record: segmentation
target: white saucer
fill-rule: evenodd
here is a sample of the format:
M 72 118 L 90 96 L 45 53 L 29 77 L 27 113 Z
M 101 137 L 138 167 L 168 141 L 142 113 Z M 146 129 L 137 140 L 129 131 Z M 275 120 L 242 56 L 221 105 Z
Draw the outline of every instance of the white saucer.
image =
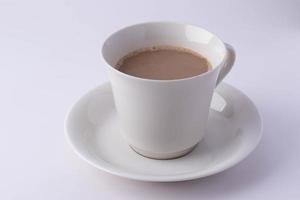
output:
M 189 180 L 207 176 L 220 172 L 231 167 L 239 162 L 249 155 L 255 148 L 259 142 L 262 134 L 262 122 L 259 114 L 255 106 L 248 97 L 243 94 L 237 89 L 227 84 L 222 83 L 217 89 L 212 102 L 207 132 L 204 138 L 191 153 L 183 157 L 171 160 L 157 160 L 146 158 L 134 152 L 125 142 L 119 132 L 110 84 L 106 83 L 89 92 L 80 99 L 71 109 L 66 118 L 65 125 L 65 132 L 69 143 L 80 157 L 95 167 L 115 175 L 137 180 L 163 182 Z

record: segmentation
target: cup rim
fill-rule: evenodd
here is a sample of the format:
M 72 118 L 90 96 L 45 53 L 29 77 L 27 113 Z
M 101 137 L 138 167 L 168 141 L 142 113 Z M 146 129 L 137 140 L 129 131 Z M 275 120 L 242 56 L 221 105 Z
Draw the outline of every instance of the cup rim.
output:
M 186 25 L 201 29 L 211 34 L 217 38 L 223 46 L 226 51 L 226 48 L 225 43 L 221 40 L 219 36 L 211 32 L 206 29 L 194 24 L 180 22 L 170 21 L 148 21 L 150 22 L 145 22 L 133 24 L 119 29 L 110 34 L 104 41 L 101 46 L 102 46 L 100 52 L 102 60 L 104 60 L 105 64 L 109 67 L 108 68 L 112 70 L 123 77 L 135 80 L 149 82 L 154 82 L 165 83 L 174 82 L 185 81 L 194 79 L 202 77 L 208 75 L 212 73 L 223 65 L 226 59 L 226 52 L 223 59 L 218 65 L 214 67 L 210 70 L 206 72 L 199 74 L 198 75 L 184 78 L 176 79 L 165 80 L 155 79 L 150 79 L 138 77 L 131 75 L 125 73 L 118 70 L 114 67 L 109 64 L 103 54 L 104 48 L 104 44 L 113 36 L 119 32 L 129 28 L 135 27 L 136 26 L 154 24 L 160 24 L 164 23 L 167 24 Z

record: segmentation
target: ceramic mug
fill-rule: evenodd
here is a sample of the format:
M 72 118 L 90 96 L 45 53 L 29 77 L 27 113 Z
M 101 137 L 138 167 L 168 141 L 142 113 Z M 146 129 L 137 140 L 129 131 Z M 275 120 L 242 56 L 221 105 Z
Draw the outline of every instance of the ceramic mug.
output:
M 214 89 L 223 79 L 231 69 L 235 59 L 235 54 L 233 48 L 229 45 L 222 42 L 218 37 L 204 29 L 193 25 L 170 22 L 151 22 L 134 25 L 124 28 L 114 33 L 104 42 L 102 50 L 102 56 L 108 67 L 109 75 L 121 131 L 124 138 L 131 147 L 138 153 L 147 157 L 158 159 L 167 159 L 174 158 L 185 155 L 193 149 L 203 137 L 205 133 L 207 124 L 210 105 Z M 158 45 L 166 45 L 183 47 L 198 52 L 209 60 L 212 65 L 212 69 L 205 73 L 195 76 L 187 78 L 172 80 L 152 80 L 135 77 L 118 71 L 115 66 L 119 59 L 131 52 L 138 49 Z

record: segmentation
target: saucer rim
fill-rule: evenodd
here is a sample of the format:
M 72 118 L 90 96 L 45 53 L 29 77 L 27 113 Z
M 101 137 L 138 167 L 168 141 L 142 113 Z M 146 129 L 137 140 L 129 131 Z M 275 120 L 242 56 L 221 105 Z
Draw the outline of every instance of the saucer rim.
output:
M 234 87 L 229 84 L 223 82 L 219 85 L 225 85 L 225 87 L 228 87 L 238 92 L 247 99 L 256 112 L 258 118 L 259 126 L 258 124 L 259 129 L 257 134 L 258 136 L 255 143 L 253 145 L 248 151 L 238 158 L 227 161 L 224 161 L 228 164 L 222 164 L 222 166 L 218 168 L 210 168 L 206 170 L 199 171 L 176 175 L 152 175 L 136 174 L 122 170 L 122 168 L 115 167 L 113 164 L 109 163 L 102 159 L 97 161 L 98 163 L 94 162 L 88 158 L 82 153 L 80 152 L 72 141 L 67 127 L 70 116 L 72 111 L 81 100 L 85 98 L 90 94 L 98 90 L 103 88 L 110 87 L 110 82 L 105 82 L 88 91 L 78 98 L 75 101 L 69 108 L 64 120 L 64 134 L 67 141 L 71 148 L 81 159 L 85 161 L 92 166 L 103 171 L 123 178 L 127 178 L 133 180 L 151 182 L 172 182 L 192 180 L 202 178 L 216 174 L 217 174 L 231 168 L 241 162 L 251 154 L 257 147 L 261 140 L 263 131 L 263 121 L 260 113 L 252 100 L 240 90 Z M 215 93 L 217 90 L 215 88 Z M 101 161 L 101 166 L 99 163 Z

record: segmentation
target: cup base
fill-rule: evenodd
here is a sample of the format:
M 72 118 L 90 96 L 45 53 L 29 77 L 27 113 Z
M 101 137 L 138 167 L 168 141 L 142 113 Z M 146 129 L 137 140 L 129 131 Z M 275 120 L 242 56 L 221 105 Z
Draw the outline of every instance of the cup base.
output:
M 189 148 L 182 151 L 171 153 L 159 154 L 161 153 L 154 153 L 142 150 L 130 144 L 129 145 L 135 152 L 147 158 L 161 160 L 175 159 L 180 157 L 184 156 L 189 153 L 196 147 L 198 143 L 197 144 Z

